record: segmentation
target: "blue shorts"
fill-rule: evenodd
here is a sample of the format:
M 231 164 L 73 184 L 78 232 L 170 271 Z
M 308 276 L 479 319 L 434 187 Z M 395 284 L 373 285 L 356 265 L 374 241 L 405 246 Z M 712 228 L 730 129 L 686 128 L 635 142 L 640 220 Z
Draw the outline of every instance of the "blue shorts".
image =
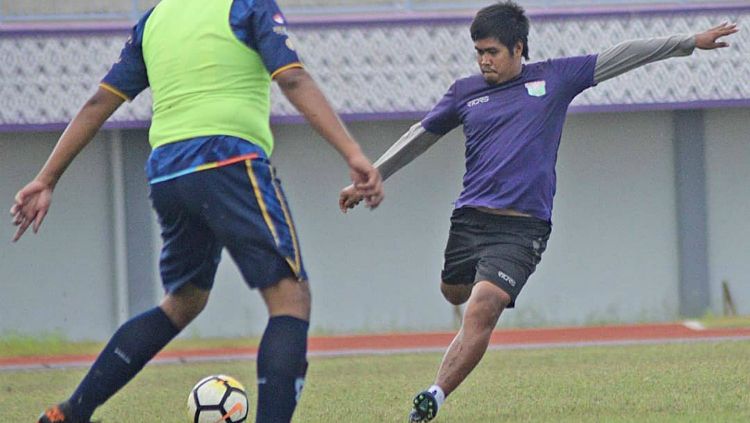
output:
M 298 240 L 287 202 L 273 168 L 267 159 L 261 158 L 192 173 L 152 185 L 150 198 L 159 218 L 164 242 L 160 259 L 160 271 L 165 290 L 170 294 L 188 282 L 206 291 L 212 288 L 222 250 L 225 246 L 250 288 L 265 288 L 285 278 L 308 279 L 302 263 Z

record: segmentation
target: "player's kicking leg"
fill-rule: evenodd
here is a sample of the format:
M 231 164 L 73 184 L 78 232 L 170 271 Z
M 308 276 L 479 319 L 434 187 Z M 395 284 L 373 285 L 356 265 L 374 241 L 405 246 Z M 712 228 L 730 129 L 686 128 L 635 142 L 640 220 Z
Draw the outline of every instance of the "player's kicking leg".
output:
M 486 350 L 492 332 L 503 310 L 514 306 L 516 298 L 541 259 L 551 230 L 550 223 L 535 218 L 491 214 L 468 208 L 456 209 L 451 218 L 451 226 L 445 253 L 441 290 L 446 299 L 456 306 L 468 300 L 460 329 L 445 355 L 433 385 L 414 399 L 410 422 L 430 421 L 436 414 L 446 397 L 458 387 L 480 361 Z
M 45 410 L 39 418 L 38 423 L 87 423 L 95 409 L 131 380 L 145 365 L 156 354 L 202 311 L 208 299 L 209 291 L 200 289 L 191 284 L 187 284 L 175 292 L 167 295 L 159 306 L 133 318 L 122 325 L 112 337 L 70 399 L 62 403 Z
M 434 418 L 447 395 L 454 391 L 476 366 L 483 356 L 487 348 L 493 330 L 502 312 L 511 301 L 511 297 L 503 290 L 491 282 L 481 281 L 474 285 L 465 311 L 461 328 L 449 347 L 441 363 L 435 382 L 431 387 L 417 395 L 413 401 L 413 409 L 409 417 L 409 422 L 427 422 Z
M 153 357 L 191 321 L 201 312 L 207 301 L 221 255 L 221 247 L 203 215 L 201 206 L 205 193 L 219 190 L 202 189 L 201 181 L 209 176 L 211 170 L 192 174 L 151 186 L 151 197 L 154 208 L 158 215 L 164 241 L 160 258 L 160 271 L 163 285 L 167 294 L 159 306 L 129 320 L 118 329 L 76 390 L 66 403 L 49 409 L 39 418 L 39 423 L 84 423 L 89 421 L 95 409 L 131 380 L 144 366 Z

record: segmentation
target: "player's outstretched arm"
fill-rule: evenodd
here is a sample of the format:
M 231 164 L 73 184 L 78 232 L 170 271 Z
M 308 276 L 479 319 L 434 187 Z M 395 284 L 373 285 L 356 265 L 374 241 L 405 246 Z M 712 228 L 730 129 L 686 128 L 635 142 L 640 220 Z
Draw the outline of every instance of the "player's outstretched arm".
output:
M 374 164 L 380 172 L 384 181 L 386 179 L 422 154 L 438 140 L 442 137 L 427 131 L 422 127 L 421 122 L 415 124 L 394 143 Z M 348 209 L 353 208 L 362 201 L 362 197 L 358 195 L 354 186 L 350 185 L 341 190 L 339 201 L 339 206 L 342 212 L 346 213 Z
M 728 47 L 729 43 L 717 39 L 736 33 L 738 29 L 736 24 L 724 23 L 706 31 L 693 35 L 675 35 L 666 37 L 632 40 L 618 44 L 604 51 L 598 55 L 594 75 L 594 80 L 597 84 L 649 63 L 674 57 L 691 55 L 695 48 L 706 50 Z
M 32 223 L 33 232 L 37 232 L 47 213 L 51 203 L 52 193 L 59 179 L 69 165 L 77 155 L 91 140 L 106 120 L 114 113 L 124 100 L 120 97 L 104 89 L 100 88 L 85 104 L 63 133 L 42 169 L 36 177 L 16 194 L 14 203 L 10 211 L 13 218 L 13 222 L 18 228 L 13 238 L 13 242 L 18 241 Z
M 349 165 L 351 178 L 357 193 L 364 198 L 368 207 L 373 208 L 378 207 L 384 196 L 381 177 L 378 171 L 363 154 L 358 143 L 352 138 L 324 95 L 310 75 L 303 68 L 292 68 L 279 73 L 275 78 L 283 93 L 319 134 L 341 154 Z

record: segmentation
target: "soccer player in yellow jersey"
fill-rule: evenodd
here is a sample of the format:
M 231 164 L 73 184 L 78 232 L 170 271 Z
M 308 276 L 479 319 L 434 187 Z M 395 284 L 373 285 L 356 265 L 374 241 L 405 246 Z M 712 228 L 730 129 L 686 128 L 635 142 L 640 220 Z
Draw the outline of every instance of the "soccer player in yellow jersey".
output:
M 153 150 L 147 164 L 153 206 L 159 216 L 164 243 L 159 266 L 166 294 L 160 305 L 122 324 L 69 399 L 46 410 L 38 420 L 42 423 L 87 423 L 95 410 L 136 375 L 146 363 L 199 314 L 207 302 L 223 247 L 227 249 L 249 287 L 260 289 L 270 317 L 259 347 L 257 363 L 258 391 L 256 422 L 290 422 L 304 383 L 310 301 L 308 283 L 290 211 L 269 159 L 274 145 L 269 125 L 271 80 L 275 80 L 287 98 L 346 160 L 355 187 L 371 207 L 377 207 L 383 197 L 381 177 L 349 134 L 299 60 L 286 34 L 285 19 L 274 0 L 163 0 L 139 20 L 117 62 L 62 135 L 39 175 L 17 193 L 11 212 L 18 229 L 13 240 L 18 240 L 30 226 L 36 233 L 48 211 L 55 186 L 66 168 L 119 106 L 150 86 L 153 96 L 153 117 L 149 137 Z

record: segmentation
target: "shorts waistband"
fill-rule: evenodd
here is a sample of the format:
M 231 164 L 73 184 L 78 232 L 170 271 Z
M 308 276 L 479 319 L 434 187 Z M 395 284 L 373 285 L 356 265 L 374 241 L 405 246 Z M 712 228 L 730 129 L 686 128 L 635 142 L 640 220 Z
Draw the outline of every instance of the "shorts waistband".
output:
M 470 219 L 475 222 L 482 223 L 498 224 L 503 223 L 514 223 L 547 228 L 551 227 L 550 223 L 544 220 L 531 216 L 524 216 L 502 215 L 484 212 L 472 207 L 462 207 L 453 210 L 452 218 L 458 218 L 462 217 Z

